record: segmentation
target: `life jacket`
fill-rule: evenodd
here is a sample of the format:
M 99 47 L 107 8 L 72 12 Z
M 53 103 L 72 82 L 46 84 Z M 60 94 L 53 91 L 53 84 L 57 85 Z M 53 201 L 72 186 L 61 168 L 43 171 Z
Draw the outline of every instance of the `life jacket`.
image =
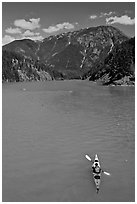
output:
M 100 169 L 97 165 L 97 167 L 95 167 L 95 171 L 98 173 L 100 173 Z

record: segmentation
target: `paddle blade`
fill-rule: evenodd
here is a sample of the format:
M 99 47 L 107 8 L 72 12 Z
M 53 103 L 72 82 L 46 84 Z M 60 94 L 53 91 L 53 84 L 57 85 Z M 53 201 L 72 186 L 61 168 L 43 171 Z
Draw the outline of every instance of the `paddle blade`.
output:
M 111 176 L 111 174 L 107 172 L 104 171 L 103 173 L 109 176 Z
M 92 161 L 90 157 L 87 155 L 85 155 L 86 159 L 90 161 Z

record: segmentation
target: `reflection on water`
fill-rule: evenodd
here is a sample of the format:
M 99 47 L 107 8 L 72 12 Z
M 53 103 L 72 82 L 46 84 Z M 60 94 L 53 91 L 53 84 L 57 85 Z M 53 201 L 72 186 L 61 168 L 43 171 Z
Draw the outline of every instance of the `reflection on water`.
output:
M 36 202 L 61 201 L 68 202 L 101 202 L 134 201 L 134 173 L 134 151 L 135 132 L 134 103 L 134 87 L 104 87 L 98 86 L 87 81 L 63 81 L 65 82 L 22 83 L 3 86 L 3 201 Z M 102 175 L 102 180 L 100 192 L 97 196 L 91 172 L 91 163 L 86 160 L 84 155 L 88 154 L 93 158 L 96 153 L 98 153 L 101 163 L 103 169 L 110 172 L 112 176 Z M 22 91 L 24 87 L 27 91 Z

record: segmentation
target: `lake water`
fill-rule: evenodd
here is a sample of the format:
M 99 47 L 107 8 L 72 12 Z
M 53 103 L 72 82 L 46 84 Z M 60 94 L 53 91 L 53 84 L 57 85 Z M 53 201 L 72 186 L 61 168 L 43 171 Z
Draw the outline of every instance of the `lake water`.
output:
M 88 81 L 48 81 L 46 82 L 37 82 L 17 83 L 3 84 L 3 126 L 2 154 L 3 162 L 3 171 L 2 198 L 3 202 L 99 202 L 130 202 L 135 200 L 135 87 L 108 87 L 100 86 Z M 103 170 L 110 172 L 112 176 L 102 175 L 101 185 L 99 194 L 96 194 L 96 189 L 93 181 L 91 169 L 91 163 L 85 157 L 86 153 L 93 159 L 96 152 L 99 156 L 100 162 Z

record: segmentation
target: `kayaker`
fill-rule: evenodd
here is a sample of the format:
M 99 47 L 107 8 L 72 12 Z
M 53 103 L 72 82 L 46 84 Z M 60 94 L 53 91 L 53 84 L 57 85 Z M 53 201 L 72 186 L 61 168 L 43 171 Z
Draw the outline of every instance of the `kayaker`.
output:
M 98 165 L 98 163 L 95 163 L 95 166 L 92 166 L 93 173 L 100 174 L 102 170 L 101 169 Z

